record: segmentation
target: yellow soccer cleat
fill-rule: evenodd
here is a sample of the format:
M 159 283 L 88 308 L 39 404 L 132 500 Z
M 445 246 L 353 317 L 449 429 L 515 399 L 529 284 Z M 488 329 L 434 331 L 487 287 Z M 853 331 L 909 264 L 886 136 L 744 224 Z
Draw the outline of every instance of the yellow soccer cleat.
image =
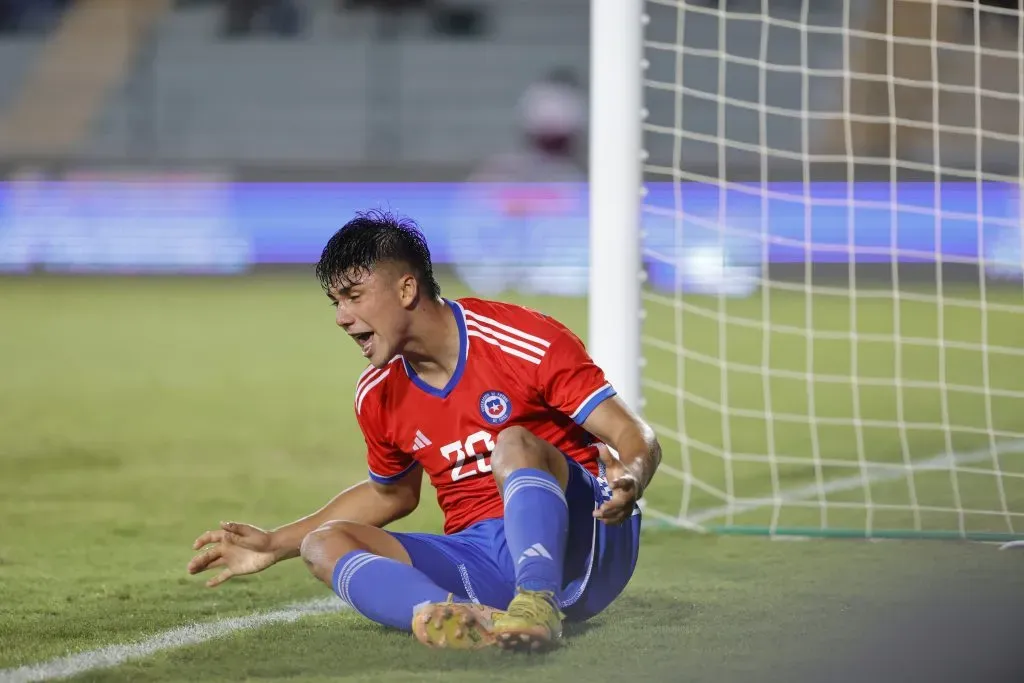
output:
M 562 637 L 562 621 L 564 616 L 559 609 L 554 594 L 549 591 L 533 591 L 520 589 L 505 611 L 493 614 L 493 636 L 498 646 L 508 650 L 539 651 L 552 645 Z
M 454 602 L 451 593 L 447 602 L 426 604 L 415 612 L 412 622 L 412 631 L 418 641 L 429 647 L 450 649 L 471 650 L 494 646 L 495 638 L 493 633 L 494 617 L 501 612 L 494 608 L 474 603 Z

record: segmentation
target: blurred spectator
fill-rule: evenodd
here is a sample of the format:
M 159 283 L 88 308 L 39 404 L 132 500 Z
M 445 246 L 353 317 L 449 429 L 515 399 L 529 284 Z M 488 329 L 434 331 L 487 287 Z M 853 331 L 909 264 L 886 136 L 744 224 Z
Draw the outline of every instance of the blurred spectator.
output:
M 55 26 L 65 8 L 70 4 L 71 0 L 0 0 L 0 33 L 41 34 L 48 32 Z
M 399 11 L 413 9 L 423 9 L 432 4 L 432 0 L 337 0 L 336 6 L 339 11 L 354 9 L 369 8 L 375 8 L 380 10 Z
M 983 24 L 998 24 L 1004 29 L 1016 31 L 1020 19 L 1022 0 L 978 0 L 980 17 Z M 965 8 L 973 14 L 974 8 L 969 6 Z
M 1019 13 L 1021 9 L 1021 0 L 977 0 L 982 7 L 990 7 Z
M 287 37 L 294 37 L 300 32 L 303 17 L 302 12 L 294 0 L 225 0 L 225 8 L 223 34 L 229 37 L 242 37 L 254 34 L 269 34 Z
M 479 3 L 467 2 L 463 0 L 335 0 L 335 6 L 338 12 L 367 10 L 368 9 L 387 14 L 391 19 L 410 14 L 427 18 L 429 27 L 435 34 L 455 38 L 480 37 L 486 32 L 488 13 Z
M 488 158 L 470 177 L 457 209 L 458 215 L 452 230 L 452 246 L 458 276 L 479 295 L 493 295 L 503 291 L 573 295 L 585 295 L 588 285 L 588 232 L 585 170 L 576 157 L 585 135 L 586 105 L 584 93 L 571 73 L 560 68 L 527 89 L 519 102 L 520 148 Z

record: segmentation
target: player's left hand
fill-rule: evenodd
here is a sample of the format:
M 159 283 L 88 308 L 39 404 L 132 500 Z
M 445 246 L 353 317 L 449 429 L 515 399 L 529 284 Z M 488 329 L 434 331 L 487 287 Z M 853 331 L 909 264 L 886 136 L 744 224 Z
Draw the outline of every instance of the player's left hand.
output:
M 606 445 L 599 444 L 599 456 L 605 467 L 606 477 L 612 492 L 611 498 L 594 511 L 593 516 L 598 519 L 608 524 L 617 525 L 629 519 L 640 496 L 641 486 L 638 479 Z

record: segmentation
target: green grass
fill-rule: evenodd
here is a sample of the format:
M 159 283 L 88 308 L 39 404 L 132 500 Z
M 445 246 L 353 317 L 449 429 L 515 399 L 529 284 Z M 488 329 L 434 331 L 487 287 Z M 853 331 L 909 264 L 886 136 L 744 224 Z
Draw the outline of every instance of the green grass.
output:
M 194 536 L 228 517 L 271 527 L 306 513 L 365 474 L 363 447 L 351 412 L 351 395 L 362 361 L 334 327 L 331 312 L 312 278 L 284 274 L 220 279 L 144 279 L 41 277 L 0 279 L 0 668 L 13 667 L 95 647 L 134 640 L 183 624 L 270 609 L 328 594 L 296 561 L 210 591 L 184 572 Z M 774 543 L 765 540 L 653 532 L 646 535 L 636 577 L 623 599 L 586 628 L 577 628 L 561 651 L 531 660 L 431 652 L 349 614 L 326 615 L 243 633 L 84 676 L 96 680 L 513 680 L 526 676 L 536 681 L 622 676 L 659 680 L 769 680 L 766 674 L 826 666 L 838 649 L 854 648 L 885 606 L 915 607 L 906 586 L 954 580 L 1024 596 L 1022 556 L 959 543 Z M 765 418 L 736 415 L 724 421 L 715 404 L 762 411 L 767 384 L 775 411 L 807 415 L 806 381 L 736 370 L 743 363 L 762 368 L 762 332 L 726 324 L 726 356 L 718 348 L 714 300 L 691 299 L 684 314 L 686 358 L 648 345 L 648 376 L 674 385 L 678 362 L 685 366 L 687 399 L 681 423 L 675 398 L 649 388 L 648 415 L 671 432 L 684 432 L 695 477 L 723 489 L 721 451 L 730 435 L 732 452 L 810 458 L 809 423 L 774 420 L 771 443 Z M 993 400 L 990 411 L 972 395 L 949 399 L 955 448 L 984 446 L 988 438 L 958 428 L 992 425 L 1005 433 L 1024 433 L 1019 399 Z M 836 462 L 856 461 L 857 444 L 849 428 L 818 426 L 818 454 Z M 875 462 L 901 458 L 901 436 L 897 427 L 865 428 L 861 450 Z M 767 463 L 733 462 L 735 493 L 764 496 L 773 488 Z M 801 337 L 776 330 L 770 340 L 772 369 L 807 368 Z M 816 384 L 816 414 L 849 418 L 851 387 Z M 849 374 L 849 344 L 817 342 L 815 372 Z M 941 423 L 937 399 L 924 390 L 904 396 L 907 420 Z M 524 299 L 584 332 L 583 306 L 562 299 Z M 815 304 L 815 329 L 848 330 L 849 311 L 839 300 Z M 1020 316 L 989 316 L 989 338 L 1010 347 L 1023 339 Z M 674 514 L 680 507 L 683 483 L 664 475 L 651 492 L 652 503 Z M 1023 368 L 992 355 L 991 386 L 1022 390 Z M 779 292 L 770 300 L 772 324 L 803 315 L 803 296 Z M 922 429 L 906 435 L 915 459 L 943 450 L 944 435 Z M 676 345 L 672 315 L 652 304 L 646 334 Z M 932 357 L 924 347 L 908 351 L 905 368 L 922 382 L 935 381 Z M 441 518 L 430 494 L 421 510 L 397 528 L 438 530 Z M 951 359 L 946 380 L 981 386 L 970 357 Z M 950 480 L 918 473 L 918 494 L 943 503 Z M 765 302 L 757 298 L 729 303 L 729 318 L 759 321 Z M 881 325 L 892 316 L 892 303 L 864 301 L 860 323 Z M 895 398 L 881 390 L 861 402 L 881 420 L 891 420 Z M 1002 502 L 988 489 L 964 483 L 973 507 L 998 511 Z M 813 467 L 779 465 L 782 487 L 813 481 Z M 925 334 L 934 310 L 903 315 L 903 334 Z M 949 334 L 978 335 L 977 315 L 966 308 L 961 318 L 949 322 Z M 818 524 L 818 513 L 794 506 L 784 524 Z M 665 434 L 666 465 L 682 465 L 683 445 Z M 896 483 L 878 485 L 877 497 L 905 507 Z M 722 400 L 719 358 L 730 360 L 728 402 Z M 1017 479 L 1008 477 L 1011 510 L 1024 513 Z M 694 490 L 690 511 L 722 502 Z M 885 377 L 887 365 L 874 360 L 859 371 Z M 956 521 L 929 518 L 930 528 L 956 529 Z M 825 478 L 849 475 L 851 470 L 836 466 Z M 1006 455 L 1000 464 L 1008 471 L 1020 462 Z M 851 509 L 850 525 L 863 520 L 863 510 Z M 843 509 L 830 511 L 829 522 L 840 522 Z M 845 500 L 859 505 L 858 491 L 848 491 Z
M 788 527 L 1004 534 L 1024 531 L 1024 297 L 1019 286 L 989 290 L 983 304 L 977 287 L 953 284 L 940 299 L 932 289 L 905 290 L 895 299 L 891 290 L 820 290 L 812 297 L 791 288 L 773 288 L 755 297 L 727 301 L 691 296 L 679 302 L 649 294 L 645 336 L 647 417 L 662 428 L 667 464 L 678 473 L 691 472 L 695 483 L 686 491 L 680 478 L 663 477 L 650 493 L 654 505 L 676 515 L 724 505 L 730 492 L 735 498 L 759 498 L 780 490 L 860 475 L 874 465 L 912 465 L 951 451 L 974 455 L 957 470 L 893 471 L 895 476 L 873 476 L 871 483 L 718 519 L 719 523 Z

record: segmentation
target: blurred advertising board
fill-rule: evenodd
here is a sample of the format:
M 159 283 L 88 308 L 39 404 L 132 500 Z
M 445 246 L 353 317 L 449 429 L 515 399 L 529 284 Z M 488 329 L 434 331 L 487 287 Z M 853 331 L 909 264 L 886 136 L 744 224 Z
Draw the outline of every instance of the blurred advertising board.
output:
M 589 245 L 587 187 L 580 183 L 237 183 L 224 173 L 69 172 L 55 179 L 24 173 L 0 183 L 0 269 L 123 272 L 238 272 L 254 264 L 310 264 L 316 261 L 328 237 L 357 211 L 380 207 L 417 220 L 428 238 L 436 263 L 448 264 L 481 291 L 514 286 L 567 294 L 584 292 Z M 655 286 L 668 289 L 746 292 L 767 263 L 958 263 L 978 266 L 1004 278 L 1021 276 L 1021 192 L 1013 183 L 957 183 L 884 183 L 650 184 L 645 198 L 642 221 L 644 259 Z
M 251 263 L 250 238 L 232 217 L 229 204 L 230 178 L 220 173 L 105 170 L 70 171 L 56 179 L 27 169 L 14 174 L 0 186 L 0 270 L 40 269 L 70 272 L 170 273 L 237 272 Z

